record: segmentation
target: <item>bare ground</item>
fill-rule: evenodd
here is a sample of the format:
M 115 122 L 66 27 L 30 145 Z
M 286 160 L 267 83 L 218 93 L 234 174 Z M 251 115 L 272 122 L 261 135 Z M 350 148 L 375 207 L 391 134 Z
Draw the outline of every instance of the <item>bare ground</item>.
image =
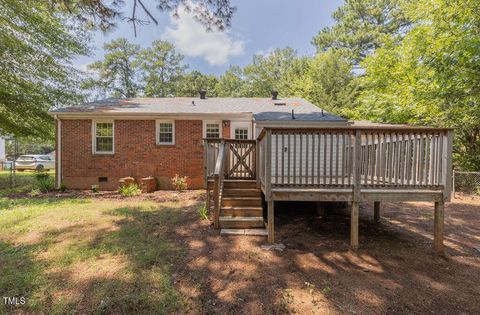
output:
M 312 213 L 287 206 L 278 211 L 275 226 L 277 242 L 285 245 L 285 251 L 265 250 L 259 247 L 266 242 L 266 238 L 249 236 L 222 236 L 206 221 L 199 220 L 198 214 L 192 211 L 185 211 L 176 226 L 169 227 L 170 238 L 179 246 L 187 248 L 187 255 L 173 267 L 173 283 L 187 297 L 188 313 L 240 314 L 416 314 L 480 314 L 480 200 L 463 197 L 447 205 L 445 233 L 446 255 L 441 257 L 432 251 L 433 219 L 433 204 L 427 203 L 382 204 L 382 219 L 378 225 L 373 222 L 373 204 L 364 204 L 360 211 L 360 251 L 349 250 L 349 214 L 343 211 L 330 211 L 321 219 Z
M 65 193 L 49 193 L 50 200 L 41 195 L 38 201 L 51 202 L 55 199 L 95 199 L 93 203 L 77 204 L 86 214 L 71 222 L 52 212 L 47 212 L 36 220 L 50 220 L 54 214 L 59 224 L 58 230 L 49 232 L 47 241 L 57 241 L 46 251 L 40 251 L 40 255 L 55 255 L 65 240 L 75 243 L 81 241 L 79 252 L 93 251 L 113 244 L 115 248 L 92 260 L 73 260 L 72 266 L 59 265 L 58 269 L 49 269 L 48 279 L 54 278 L 50 286 L 74 301 L 71 307 L 77 313 L 89 313 L 99 309 L 111 314 L 130 313 L 136 309 L 151 310 L 143 313 L 154 313 L 150 307 L 144 307 L 142 303 L 166 304 L 159 309 L 172 310 L 179 314 L 429 314 L 480 314 L 480 199 L 462 197 L 447 205 L 445 215 L 445 256 L 436 255 L 432 249 L 433 227 L 433 203 L 402 203 L 382 205 L 382 218 L 380 223 L 373 223 L 373 204 L 363 204 L 360 210 L 360 249 L 352 252 L 349 247 L 349 212 L 333 208 L 320 218 L 304 204 L 300 205 L 287 204 L 276 208 L 276 241 L 286 247 L 283 251 L 261 249 L 266 242 L 266 237 L 243 236 L 220 236 L 208 220 L 201 220 L 197 212 L 205 197 L 203 191 L 172 192 L 162 191 L 124 199 L 117 192 L 94 194 L 90 192 L 69 191 Z M 24 245 L 41 243 L 41 235 L 32 231 L 12 241 Z M 92 205 L 99 206 L 110 203 L 115 210 L 99 211 L 98 222 L 88 222 L 88 213 L 94 213 Z M 159 208 L 148 213 L 135 208 L 136 200 L 139 204 L 144 200 L 156 201 L 143 206 Z M 122 296 L 103 309 L 95 303 L 103 303 L 103 297 L 117 294 Z M 159 235 L 166 235 L 169 246 L 159 243 Z M 12 194 L 11 199 L 30 200 L 27 196 Z M 172 290 L 180 293 L 179 304 L 174 296 Z M 145 296 L 141 299 L 131 295 L 139 292 Z M 59 301 L 62 297 L 54 294 L 51 299 Z M 106 291 L 103 295 L 96 292 L 99 288 Z M 117 246 L 119 252 L 126 255 L 115 255 Z M 62 292 L 62 283 L 69 283 Z M 132 269 L 135 276 L 124 271 Z M 15 260 L 13 264 L 22 264 Z

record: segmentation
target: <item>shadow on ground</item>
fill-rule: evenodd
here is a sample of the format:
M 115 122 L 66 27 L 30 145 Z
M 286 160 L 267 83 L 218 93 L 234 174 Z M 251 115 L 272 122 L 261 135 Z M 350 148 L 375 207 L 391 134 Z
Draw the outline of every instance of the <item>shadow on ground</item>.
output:
M 0 294 L 11 296 L 31 295 L 31 303 L 26 310 L 8 306 L 4 311 L 24 313 L 93 313 L 122 314 L 131 313 L 154 314 L 164 313 L 195 314 L 316 314 L 335 313 L 402 314 L 408 313 L 473 314 L 480 312 L 480 254 L 474 247 L 479 241 L 480 203 L 457 202 L 446 206 L 446 258 L 432 252 L 433 206 L 427 203 L 384 204 L 380 224 L 373 223 L 373 204 L 362 205 L 360 212 L 360 250 L 354 252 L 348 248 L 349 212 L 333 208 L 320 218 L 313 207 L 288 205 L 276 211 L 276 241 L 285 245 L 284 251 L 266 250 L 259 247 L 267 241 L 264 237 L 220 236 L 208 221 L 201 221 L 197 212 L 202 202 L 192 201 L 166 205 L 161 202 L 149 208 L 124 205 L 102 212 L 98 222 L 80 221 L 69 226 L 52 229 L 40 235 L 32 242 L 23 241 L 22 245 L 9 242 L 0 242 L 0 270 L 2 274 Z

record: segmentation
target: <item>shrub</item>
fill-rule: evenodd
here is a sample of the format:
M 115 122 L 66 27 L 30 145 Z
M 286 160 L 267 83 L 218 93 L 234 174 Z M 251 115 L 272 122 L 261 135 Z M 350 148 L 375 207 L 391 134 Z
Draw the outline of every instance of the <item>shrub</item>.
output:
M 46 193 L 54 189 L 54 179 L 47 173 L 43 172 L 39 172 L 35 174 L 35 176 L 37 183 L 36 188 L 42 192 Z
M 180 192 L 189 188 L 188 187 L 187 181 L 188 177 L 186 176 L 179 176 L 177 173 L 171 180 L 172 184 L 174 187 L 174 189 Z
M 206 206 L 207 205 L 203 205 L 199 210 L 199 214 L 201 219 L 204 220 L 208 220 L 208 210 Z
M 65 192 L 67 188 L 65 184 L 62 182 L 59 187 L 59 191 L 61 192 Z
M 40 172 L 35 172 L 35 179 L 38 181 L 44 180 L 50 177 L 50 174 L 46 173 L 48 172 L 38 171 Z
M 140 194 L 141 192 L 141 190 L 138 184 L 132 183 L 134 184 L 124 185 L 119 188 L 119 192 L 122 196 L 127 197 L 128 197 Z
M 41 192 L 40 191 L 38 188 L 33 188 L 29 194 L 32 198 L 33 197 L 40 195 Z
M 97 185 L 92 185 L 91 187 L 91 191 L 94 193 L 98 193 L 99 191 L 99 186 Z

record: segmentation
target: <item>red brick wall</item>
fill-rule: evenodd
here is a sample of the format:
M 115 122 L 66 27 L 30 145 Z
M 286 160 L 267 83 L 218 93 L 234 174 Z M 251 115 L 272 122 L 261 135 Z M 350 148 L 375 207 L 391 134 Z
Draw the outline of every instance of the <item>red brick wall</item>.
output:
M 123 177 L 131 176 L 137 179 L 149 176 L 155 176 L 158 180 L 160 189 L 171 189 L 170 178 L 177 174 L 188 177 L 189 188 L 202 188 L 204 184 L 203 145 L 202 140 L 202 120 L 175 120 L 175 145 L 156 145 L 156 139 L 155 120 L 115 120 L 115 153 L 108 155 L 97 155 L 92 153 L 92 120 L 62 120 L 62 139 L 61 144 L 62 180 L 69 189 L 90 189 L 92 184 L 99 184 L 102 190 L 114 190 L 118 188 L 118 180 Z M 108 177 L 108 183 L 98 183 L 98 177 Z M 228 125 L 228 132 L 224 129 L 224 137 L 230 134 Z

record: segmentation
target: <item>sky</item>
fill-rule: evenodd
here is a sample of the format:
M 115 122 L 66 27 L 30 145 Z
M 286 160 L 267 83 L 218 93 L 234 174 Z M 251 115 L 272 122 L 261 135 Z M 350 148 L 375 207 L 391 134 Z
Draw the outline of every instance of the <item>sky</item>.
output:
M 198 70 L 204 73 L 220 75 L 231 65 L 244 66 L 250 62 L 254 54 L 267 54 L 276 48 L 292 47 L 297 50 L 300 55 L 311 55 L 315 53 L 315 49 L 311 44 L 312 39 L 322 28 L 334 24 L 331 16 L 334 10 L 344 2 L 339 0 L 232 0 L 233 4 L 237 9 L 231 22 L 231 28 L 223 32 L 216 31 L 208 32 L 187 13 L 180 10 L 180 18 L 173 18 L 170 13 L 162 13 L 155 8 L 153 0 L 147 0 L 146 3 L 159 21 L 159 25 L 153 24 L 142 26 L 137 30 L 137 37 L 134 36 L 133 28 L 131 24 L 121 21 L 115 30 L 105 33 L 99 31 L 94 34 L 92 40 L 93 51 L 91 56 L 78 58 L 74 63 L 78 68 L 85 70 L 87 64 L 101 59 L 104 53 L 102 47 L 104 43 L 119 37 L 125 37 L 130 41 L 143 47 L 148 47 L 153 40 L 161 39 L 171 41 L 185 57 L 184 62 L 189 65 L 189 70 Z M 125 12 L 130 13 L 130 9 L 126 7 Z

